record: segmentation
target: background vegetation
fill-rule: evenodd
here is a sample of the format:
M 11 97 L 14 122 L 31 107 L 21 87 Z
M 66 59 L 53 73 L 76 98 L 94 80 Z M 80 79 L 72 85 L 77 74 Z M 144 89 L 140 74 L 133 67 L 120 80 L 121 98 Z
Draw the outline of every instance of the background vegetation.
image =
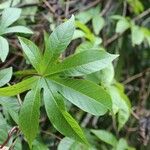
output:
M 44 41 L 56 27 L 74 15 L 76 28 L 73 35 L 72 40 L 66 51 L 61 54 L 59 61 L 63 60 L 70 55 L 84 53 L 89 49 L 95 58 L 94 51 L 100 50 L 105 53 L 106 51 L 112 54 L 120 54 L 111 64 L 112 59 L 106 59 L 103 68 L 94 71 L 89 74 L 84 72 L 82 77 L 72 77 L 79 79 L 83 78 L 96 84 L 104 88 L 110 95 L 112 103 L 112 110 L 99 115 L 92 115 L 95 110 L 88 110 L 87 113 L 64 99 L 67 110 L 71 115 L 79 124 L 82 128 L 90 145 L 84 144 L 87 142 L 80 142 L 71 137 L 65 137 L 63 136 L 70 133 L 60 134 L 64 133 L 58 129 L 53 127 L 53 122 L 49 121 L 43 103 L 40 109 L 40 123 L 38 133 L 34 141 L 30 143 L 31 136 L 28 141 L 28 135 L 20 123 L 21 131 L 18 127 L 18 119 L 22 105 L 26 92 L 13 97 L 1 97 L 4 96 L 12 96 L 5 91 L 0 90 L 0 145 L 7 146 L 11 149 L 19 150 L 23 149 L 26 150 L 30 148 L 34 150 L 45 150 L 49 149 L 68 150 L 81 150 L 85 149 L 112 150 L 150 150 L 150 145 L 149 141 L 150 135 L 150 106 L 149 102 L 150 98 L 150 12 L 150 0 L 60 0 L 0 0 L 0 11 L 1 15 L 0 26 L 0 88 L 7 84 L 9 86 L 20 82 L 28 76 L 35 74 L 33 67 L 38 70 L 39 68 L 26 52 L 23 44 L 33 45 L 22 38 L 20 44 L 17 37 L 25 37 L 37 45 L 41 49 L 45 48 Z M 71 34 L 74 29 L 70 29 L 71 23 L 68 28 L 64 28 L 61 32 L 65 31 Z M 87 89 L 95 94 L 96 90 L 94 91 L 90 85 Z M 28 116 L 22 124 L 28 124 Z M 9 6 L 14 8 L 8 10 Z M 64 125 L 60 123 L 63 129 Z M 34 122 L 30 124 L 34 126 Z M 57 72 L 60 71 L 53 69 Z

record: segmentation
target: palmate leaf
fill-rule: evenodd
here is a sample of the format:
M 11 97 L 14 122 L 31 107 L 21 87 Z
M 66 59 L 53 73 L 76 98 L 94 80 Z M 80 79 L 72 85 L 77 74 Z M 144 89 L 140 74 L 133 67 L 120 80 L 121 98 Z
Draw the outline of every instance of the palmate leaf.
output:
M 54 78 L 50 78 L 55 84 L 57 87 L 60 93 L 68 100 L 72 103 L 80 108 L 85 111 L 98 116 L 105 114 L 108 110 L 111 110 L 112 102 L 111 104 L 111 99 L 108 93 L 101 87 L 97 85 L 92 82 L 80 79 L 72 79 Z
M 20 112 L 19 125 L 25 136 L 31 148 L 32 142 L 36 136 L 38 129 L 39 110 L 40 104 L 40 89 L 44 92 L 43 97 L 46 110 L 48 116 L 51 122 L 58 131 L 68 137 L 73 138 L 81 142 L 87 143 L 86 139 L 81 129 L 78 124 L 65 109 L 63 98 L 65 98 L 83 110 L 92 114 L 100 116 L 104 114 L 112 108 L 111 98 L 104 88 L 84 79 L 77 79 L 69 78 L 72 76 L 80 76 L 89 74 L 98 71 L 102 69 L 108 65 L 118 56 L 112 55 L 104 51 L 95 50 L 82 52 L 67 58 L 62 62 L 57 64 L 56 60 L 59 56 L 66 48 L 70 42 L 72 38 L 74 31 L 74 19 L 73 17 L 67 21 L 63 24 L 57 27 L 54 31 L 49 37 L 45 36 L 45 50 L 44 55 L 41 54 L 39 48 L 32 42 L 27 39 L 23 38 L 19 38 L 22 47 L 25 54 L 28 58 L 32 65 L 38 73 L 34 73 L 33 77 L 26 79 L 21 82 L 16 84 L 9 87 L 0 88 L 0 96 L 11 96 L 16 95 L 31 89 L 31 91 L 27 93 L 26 97 Z M 64 78 L 64 74 L 69 77 Z M 39 85 L 39 79 L 41 80 Z
M 32 90 L 28 92 L 26 96 L 22 107 L 20 111 L 19 120 L 19 126 L 21 130 L 24 134 L 29 144 L 30 148 L 32 147 L 32 143 L 36 136 L 38 131 L 39 124 L 40 108 L 39 110 L 41 102 L 40 97 L 40 88 L 37 83 L 37 85 Z
M 87 50 L 89 51 L 84 51 L 75 55 L 73 55 L 67 58 L 62 62 L 56 65 L 50 66 L 47 71 L 48 72 L 50 72 L 49 75 L 59 73 L 61 72 L 65 74 L 65 75 L 74 76 L 80 76 L 89 74 L 100 70 L 104 68 L 112 62 L 118 55 L 113 55 L 108 53 L 104 51 L 96 50 L 90 51 L 92 50 Z
M 61 132 L 63 134 L 69 137 L 74 138 L 74 139 L 82 142 L 87 143 L 86 139 L 83 133 L 83 132 L 78 124 L 66 110 L 65 107 L 64 102 L 62 98 L 63 97 L 59 95 L 56 90 L 54 92 L 53 87 L 53 83 L 51 81 L 47 80 L 45 80 L 44 89 L 44 97 L 43 95 L 46 111 L 48 116 L 51 122 L 57 130 Z

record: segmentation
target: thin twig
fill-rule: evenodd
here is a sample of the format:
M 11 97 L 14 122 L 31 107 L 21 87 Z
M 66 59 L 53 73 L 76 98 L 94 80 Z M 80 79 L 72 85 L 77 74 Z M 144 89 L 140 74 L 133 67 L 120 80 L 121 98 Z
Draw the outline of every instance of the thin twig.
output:
M 10 131 L 9 131 L 7 139 L 2 143 L 4 144 L 1 144 L 0 148 L 2 149 L 8 142 L 14 133 L 18 132 L 19 129 L 18 126 L 13 127 Z
M 10 7 L 12 7 L 14 0 L 11 0 L 10 5 Z
M 22 106 L 22 101 L 19 93 L 17 96 L 18 103 L 21 105 L 19 106 Z
M 40 131 L 43 133 L 54 137 L 58 139 L 59 140 L 63 140 L 61 138 L 54 134 L 50 132 L 46 131 Z
M 18 57 L 18 55 L 16 55 L 12 58 L 5 64 L 1 67 L 2 69 L 7 67 L 15 61 Z
M 126 16 L 127 8 L 127 1 L 124 1 L 123 4 L 123 16 L 125 17 Z
M 38 3 L 30 3 L 28 4 L 20 4 L 15 6 L 15 7 L 20 8 L 31 7 L 38 6 L 40 4 Z
M 103 10 L 102 9 L 101 16 L 104 16 L 108 11 L 111 5 L 112 1 L 113 0 L 109 0 L 108 2 L 107 0 L 107 3 Z
M 70 2 L 71 1 L 67 0 L 66 4 L 65 7 L 66 5 L 65 12 L 65 17 L 67 18 L 69 10 Z
M 136 21 L 142 18 L 150 13 L 150 8 L 149 8 L 142 13 L 133 19 L 133 21 Z
M 93 7 L 98 4 L 101 0 L 97 0 L 91 3 L 87 6 L 82 8 L 80 11 L 84 11 L 92 7 Z
M 123 84 L 126 84 L 138 78 L 142 77 L 145 73 L 146 72 L 150 72 L 150 68 L 149 68 L 145 70 L 144 71 L 137 74 L 131 77 L 130 77 L 123 82 Z

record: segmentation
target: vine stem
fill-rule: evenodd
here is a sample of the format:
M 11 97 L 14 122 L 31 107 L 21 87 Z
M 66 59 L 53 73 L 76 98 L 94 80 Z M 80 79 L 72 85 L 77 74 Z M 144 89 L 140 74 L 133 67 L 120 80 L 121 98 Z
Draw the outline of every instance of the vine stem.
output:
M 0 145 L 0 149 L 2 149 L 8 142 L 13 135 L 15 133 L 19 131 L 19 130 L 18 126 L 16 126 L 12 128 L 9 132 L 7 138 L 3 143 L 3 144 Z

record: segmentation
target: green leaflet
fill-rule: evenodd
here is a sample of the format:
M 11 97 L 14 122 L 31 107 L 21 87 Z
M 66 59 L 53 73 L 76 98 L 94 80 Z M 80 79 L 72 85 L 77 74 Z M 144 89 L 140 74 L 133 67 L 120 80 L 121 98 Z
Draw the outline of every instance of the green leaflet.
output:
M 115 136 L 111 133 L 107 131 L 103 130 L 91 130 L 92 133 L 96 135 L 94 136 L 96 136 L 101 140 L 106 143 L 112 145 L 114 148 L 117 144 L 117 140 Z
M 4 11 L 2 13 L 2 17 L 0 26 L 4 27 L 5 28 L 9 26 L 15 22 L 17 20 L 18 20 L 21 14 L 21 9 L 17 8 L 6 8 L 8 9 L 4 9 Z
M 48 116 L 51 122 L 57 130 L 61 132 L 63 134 L 69 137 L 74 138 L 74 139 L 82 142 L 87 143 L 87 141 L 83 133 L 83 132 L 77 122 L 72 118 L 70 114 L 66 111 L 64 103 L 62 97 L 57 93 L 58 92 L 53 90 L 53 85 L 50 80 L 45 80 L 44 91 L 44 97 L 43 95 L 46 111 Z
M 40 73 L 41 71 L 41 63 L 40 63 L 42 59 L 42 54 L 41 54 L 39 49 L 34 43 L 29 40 L 25 38 L 19 37 L 19 40 L 21 44 L 23 50 L 26 55 L 33 66 L 37 71 L 38 72 Z
M 57 58 L 58 58 L 61 53 L 65 50 L 71 41 L 72 39 L 75 28 L 74 21 L 74 16 L 72 16 L 69 20 L 64 23 L 60 25 L 52 32 L 50 36 L 46 41 L 46 47 L 44 55 L 44 61 L 45 67 L 43 68 L 43 72 L 45 72 L 47 68 L 50 64 L 53 61 Z
M 133 46 L 138 45 L 142 43 L 144 39 L 144 34 L 142 30 L 139 26 L 133 24 L 131 28 L 131 34 L 132 44 Z
M 0 96 L 13 96 L 19 94 L 32 88 L 38 79 L 38 77 L 32 77 L 27 79 L 26 79 L 21 82 L 18 83 L 14 85 L 2 88 L 0 88 Z
M 98 115 L 99 116 L 104 114 L 109 110 L 111 110 L 112 102 L 111 104 L 111 99 L 108 93 L 101 87 L 97 85 L 92 82 L 84 80 L 78 79 L 67 79 L 55 78 L 51 78 L 51 79 L 56 85 L 62 95 L 68 100 L 72 103 L 80 108 L 85 111 L 90 113 L 94 115 Z
M 128 29 L 130 27 L 130 23 L 129 22 L 126 18 L 124 18 L 120 19 L 117 23 L 116 28 L 116 33 L 121 33 Z
M 60 142 L 57 149 L 60 150 L 65 150 L 63 149 L 68 150 L 97 150 L 95 148 L 82 143 L 79 143 L 79 142 L 67 137 L 64 137 Z
M 0 58 L 3 63 L 5 61 L 9 51 L 9 46 L 7 40 L 1 36 L 0 37 Z
M 99 14 L 95 16 L 94 17 L 92 20 L 93 29 L 96 35 L 98 35 L 101 30 L 104 26 L 105 25 L 105 21 L 103 17 L 99 16 L 101 15 Z
M 16 98 L 14 97 L 0 97 L 0 103 L 3 107 L 3 109 L 4 113 L 8 113 L 17 124 L 18 124 L 18 118 L 19 120 L 18 115 L 18 114 L 20 107 L 20 106 Z
M 13 32 L 17 33 L 21 33 L 32 34 L 34 33 L 29 29 L 27 27 L 21 26 L 15 26 L 7 28 L 6 28 L 4 32 L 4 34 L 11 33 L 15 33 Z
M 49 150 L 49 148 L 44 144 L 46 143 L 42 143 L 44 142 L 38 140 L 34 140 L 32 150 Z
M 84 51 L 80 53 L 73 55 L 67 58 L 62 62 L 58 64 L 54 65 L 49 68 L 47 72 L 51 72 L 48 75 L 54 74 L 62 72 L 66 75 L 71 76 L 80 76 L 92 73 L 100 70 L 104 68 L 112 62 L 118 55 L 113 55 L 108 53 L 104 51 L 96 50 L 90 51 L 92 50 L 87 50 L 89 51 Z
M 114 114 L 118 113 L 118 119 L 117 117 L 118 123 L 118 130 L 120 130 L 128 120 L 128 119 L 130 115 L 130 108 L 131 110 L 129 103 L 128 105 L 128 101 L 126 100 L 127 98 L 124 93 L 117 88 L 118 87 L 112 86 L 108 86 L 107 89 L 109 92 L 110 93 L 113 105 L 112 108 L 113 106 L 113 112 Z
M 6 121 L 0 112 L 0 143 L 1 143 L 5 142 L 3 141 L 6 140 L 6 139 L 8 135 L 7 136 L 8 126 Z
M 40 109 L 39 110 L 41 102 L 39 101 L 41 101 L 40 96 L 40 89 L 38 83 L 35 88 L 34 88 L 30 91 L 28 92 L 26 96 L 22 107 L 21 108 L 19 118 L 19 126 L 21 130 L 24 134 L 29 144 L 30 148 L 32 147 L 32 143 L 35 138 L 37 134 L 39 125 Z
M 18 20 L 21 14 L 21 9 L 17 8 L 7 8 L 2 11 L 2 16 L 0 22 L 0 35 L 4 35 L 8 33 L 12 33 L 16 32 L 21 33 L 32 34 L 33 32 L 29 29 L 23 26 L 18 26 L 8 27 L 11 25 L 16 21 Z M 9 46 L 7 40 L 1 36 L 0 37 L 0 58 L 3 63 L 5 61 L 7 56 L 9 52 Z
M 0 70 L 0 87 L 4 85 L 9 82 L 12 76 L 12 68 L 11 67 L 9 68 L 5 68 L 7 69 Z

